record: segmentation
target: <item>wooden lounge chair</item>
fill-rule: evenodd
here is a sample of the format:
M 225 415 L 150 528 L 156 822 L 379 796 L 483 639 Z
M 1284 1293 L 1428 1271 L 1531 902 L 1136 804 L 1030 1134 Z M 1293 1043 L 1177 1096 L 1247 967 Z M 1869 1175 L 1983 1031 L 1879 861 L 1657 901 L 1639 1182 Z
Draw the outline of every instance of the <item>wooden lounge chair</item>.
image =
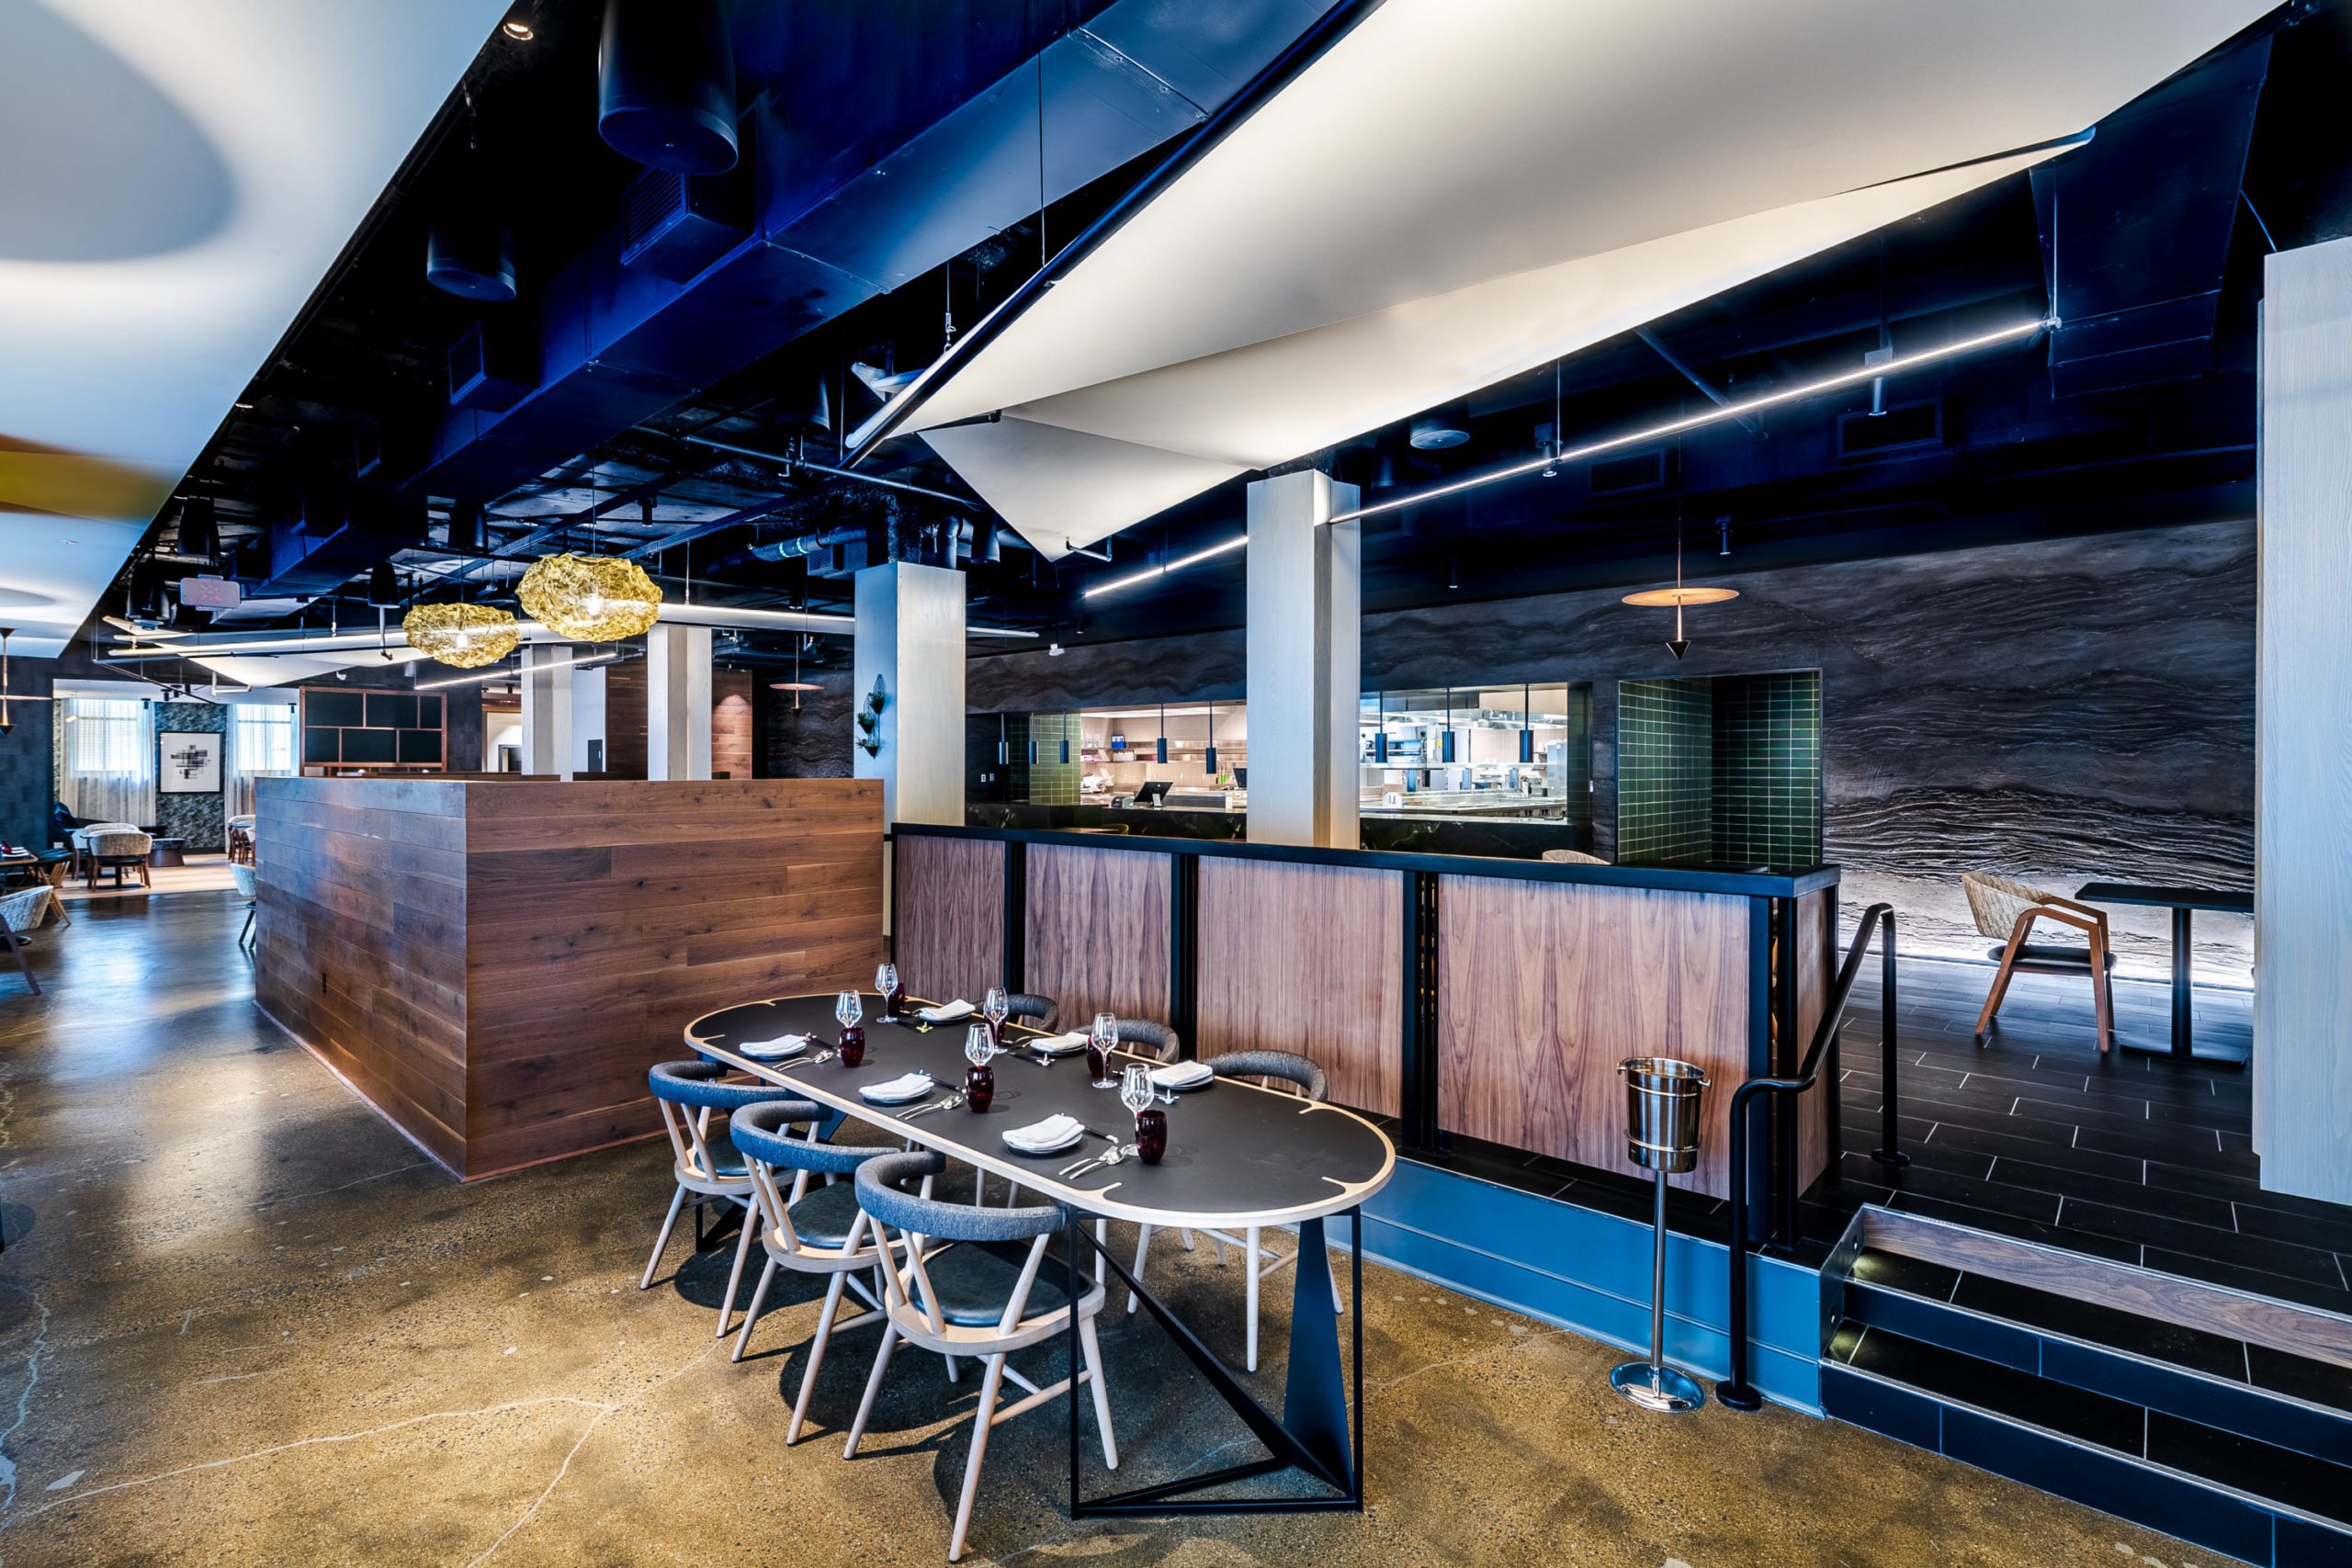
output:
M 2113 1023 L 2110 975 L 2115 960 L 2105 911 L 1998 874 L 1971 871 L 1962 874 L 1963 888 L 1980 933 L 2004 942 L 1987 954 L 1999 961 L 1999 969 L 1977 1022 L 1974 1040 L 1981 1048 L 1986 1042 L 2013 975 L 2018 972 L 2085 976 L 2091 980 L 2098 1049 L 2104 1054 L 2111 1048 Z M 2028 941 L 2037 921 L 2049 920 L 2081 931 L 2087 939 L 2086 947 Z

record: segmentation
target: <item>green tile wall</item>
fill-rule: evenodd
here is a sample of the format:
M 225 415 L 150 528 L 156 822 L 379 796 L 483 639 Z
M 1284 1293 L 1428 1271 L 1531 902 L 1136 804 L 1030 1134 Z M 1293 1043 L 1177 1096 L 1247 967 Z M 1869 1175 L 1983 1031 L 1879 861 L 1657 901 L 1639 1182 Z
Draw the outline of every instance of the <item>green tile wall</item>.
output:
M 1822 855 L 1821 702 L 1818 671 L 1716 678 L 1713 682 L 1713 858 L 1726 862 L 1792 866 L 1817 864 Z
M 1653 680 L 1620 682 L 1617 744 L 1617 859 L 1628 862 L 1702 862 L 1712 858 L 1714 778 L 1713 695 L 1707 681 Z

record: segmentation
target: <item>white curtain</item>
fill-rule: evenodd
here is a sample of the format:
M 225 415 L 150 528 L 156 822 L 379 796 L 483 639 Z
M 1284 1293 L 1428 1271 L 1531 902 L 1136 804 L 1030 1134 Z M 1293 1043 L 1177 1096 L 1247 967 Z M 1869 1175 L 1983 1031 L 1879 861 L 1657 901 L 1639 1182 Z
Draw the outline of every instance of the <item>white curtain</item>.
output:
M 95 820 L 153 824 L 156 816 L 155 744 L 151 705 L 143 700 L 73 698 L 65 704 L 60 796 L 74 814 Z
M 228 815 L 248 815 L 254 811 L 254 782 L 257 777 L 291 775 L 296 770 L 294 757 L 294 706 L 282 705 L 232 704 L 229 752 Z

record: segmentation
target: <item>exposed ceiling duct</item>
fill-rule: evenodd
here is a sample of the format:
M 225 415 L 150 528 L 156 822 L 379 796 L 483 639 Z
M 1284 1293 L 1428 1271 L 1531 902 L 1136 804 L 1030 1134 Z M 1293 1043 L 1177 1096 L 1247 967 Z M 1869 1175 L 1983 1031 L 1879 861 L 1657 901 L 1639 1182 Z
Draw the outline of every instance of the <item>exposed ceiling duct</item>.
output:
M 1046 555 L 1091 543 L 1227 479 L 1339 443 L 1533 367 L 2041 162 L 2088 140 L 2087 128 L 2269 11 L 2269 0 L 2009 0 L 1925 10 L 1852 0 L 1563 6 L 1543 0 L 1392 0 L 1369 13 L 1239 123 L 1201 142 L 956 344 L 857 434 L 859 445 L 915 430 Z
M 739 159 L 734 57 L 722 0 L 606 0 L 598 58 L 598 130 L 605 142 L 637 163 L 686 175 L 709 175 L 730 170 Z

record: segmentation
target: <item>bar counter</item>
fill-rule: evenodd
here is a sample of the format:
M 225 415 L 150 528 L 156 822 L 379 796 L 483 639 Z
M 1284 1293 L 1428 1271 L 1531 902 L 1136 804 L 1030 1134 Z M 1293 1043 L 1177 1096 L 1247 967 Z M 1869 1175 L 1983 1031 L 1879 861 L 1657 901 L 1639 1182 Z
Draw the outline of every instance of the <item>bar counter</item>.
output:
M 1818 1022 L 1832 982 L 1838 870 L 1828 865 L 1785 873 L 1555 863 L 1499 857 L 1344 851 L 1089 831 L 896 826 L 896 959 L 919 995 L 977 997 L 992 983 L 1056 997 L 1066 1027 L 1102 1010 L 1166 1021 L 1203 1055 L 1261 1048 L 1303 1052 L 1326 1069 L 1334 1102 L 1396 1121 L 1404 1150 L 1440 1149 L 1457 1137 L 1628 1175 L 1621 1059 L 1658 1054 L 1694 1062 L 1710 1074 L 1697 1170 L 1679 1183 L 1718 1197 L 1729 1193 L 1727 1121 L 1732 1094 L 1746 1077 L 1792 1071 Z M 1778 1111 L 1762 1149 L 1803 1189 L 1835 1157 L 1827 1091 L 1817 1085 L 1793 1111 Z
M 680 1031 L 690 1019 L 733 1001 L 867 982 L 882 954 L 882 784 L 831 779 L 693 782 L 455 780 L 430 778 L 262 778 L 256 788 L 257 998 L 262 1009 L 437 1161 L 468 1179 L 659 1133 L 645 1075 L 648 1063 L 676 1054 Z

